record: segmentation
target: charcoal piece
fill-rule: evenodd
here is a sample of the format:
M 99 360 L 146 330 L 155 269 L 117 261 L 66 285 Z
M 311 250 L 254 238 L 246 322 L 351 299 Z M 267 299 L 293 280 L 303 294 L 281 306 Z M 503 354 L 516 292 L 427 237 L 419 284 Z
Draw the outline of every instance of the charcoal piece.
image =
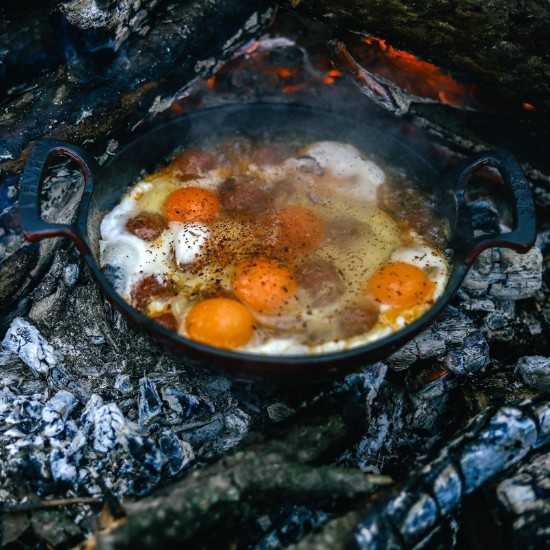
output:
M 485 233 L 497 233 L 500 231 L 499 220 L 500 216 L 495 202 L 491 199 L 479 199 L 477 200 L 469 201 L 467 205 L 471 220 L 472 226 L 476 229 L 484 232 Z
M 506 248 L 500 249 L 500 268 L 505 277 L 502 281 L 498 281 L 492 284 L 489 295 L 497 298 L 519 300 L 529 298 L 541 287 L 542 273 L 542 252 L 536 247 L 534 247 L 525 254 L 520 254 L 510 249 Z
M 544 403 L 535 407 L 532 412 L 535 419 L 537 420 L 539 428 L 539 433 L 536 441 L 534 445 L 535 448 L 540 448 L 549 443 L 550 443 L 550 403 Z
M 125 424 L 125 419 L 117 405 L 113 403 L 108 403 L 95 411 L 94 416 L 94 434 L 93 447 L 97 452 L 106 453 L 113 449 L 119 441 L 119 434 Z
M 189 428 L 184 424 L 182 428 L 176 431 L 196 450 L 197 454 L 202 457 L 216 454 L 216 444 L 224 430 L 224 425 L 221 416 L 215 416 L 208 420 L 195 422 L 191 421 Z
M 460 503 L 462 498 L 462 481 L 459 473 L 452 463 L 450 463 L 447 457 L 441 457 L 429 463 L 421 469 L 420 474 L 424 479 L 425 486 L 429 488 L 430 492 L 434 497 L 437 503 L 439 510 L 442 515 L 450 514 Z
M 313 510 L 304 506 L 294 506 L 291 512 L 277 528 L 272 531 L 254 546 L 254 550 L 271 550 L 277 548 L 285 548 L 292 544 L 302 540 L 304 536 L 327 521 L 330 517 L 326 512 Z
M 181 440 L 170 430 L 164 430 L 160 435 L 158 439 L 158 445 L 161 451 L 167 459 L 165 466 L 165 468 L 169 476 L 172 476 L 178 473 L 193 460 L 194 456 L 192 447 L 186 442 Z
M 128 489 L 131 494 L 138 497 L 143 497 L 150 494 L 161 479 L 160 473 L 153 473 L 145 468 L 140 468 L 132 473 L 132 478 L 128 484 Z
M 373 402 L 364 427 L 364 435 L 347 458 L 357 465 L 363 471 L 368 472 L 379 473 L 384 465 L 384 456 L 388 453 L 394 456 L 401 443 L 402 431 L 407 425 L 407 420 L 410 415 L 410 403 L 406 396 L 390 383 L 385 383 L 380 388 L 377 399 Z
M 502 407 L 491 419 L 486 428 L 474 441 L 466 444 L 459 460 L 461 470 L 464 481 L 464 493 L 468 494 L 477 488 L 487 480 L 510 465 L 520 460 L 533 446 L 537 438 L 537 426 L 531 418 L 514 408 Z
M 102 397 L 96 394 L 92 394 L 86 404 L 81 414 L 80 419 L 81 424 L 85 432 L 89 432 L 94 426 L 96 413 L 104 404 Z
M 3 347 L 14 353 L 18 354 L 20 358 L 36 375 L 45 374 L 56 365 L 61 358 L 61 356 L 40 334 L 36 328 L 23 318 L 19 317 L 12 322 L 4 339 L 1 343 Z
M 377 396 L 380 389 L 386 378 L 388 367 L 383 363 L 379 362 L 361 370 L 360 372 L 349 375 L 345 378 L 344 388 L 347 392 L 351 391 L 357 394 L 358 399 L 364 402 L 368 416 L 370 417 L 372 404 Z
M 478 299 L 472 298 L 461 304 L 460 305 L 460 309 L 467 312 L 471 313 L 475 313 L 479 312 L 483 314 L 495 312 L 495 302 L 491 300 L 487 299 Z
M 57 387 L 60 387 L 74 394 L 77 399 L 82 403 L 86 403 L 88 401 L 89 397 L 86 391 L 79 385 L 61 369 L 57 367 L 53 367 L 49 373 L 51 382 Z
M 69 260 L 68 253 L 63 249 L 56 252 L 52 263 L 46 276 L 42 279 L 37 287 L 32 293 L 32 307 L 29 313 L 29 319 L 38 326 L 48 328 L 51 324 L 51 320 L 64 314 L 65 304 L 69 291 L 69 287 L 64 283 L 65 275 L 65 271 L 69 264 Z M 58 170 L 56 174 L 58 178 L 51 178 L 50 181 L 59 178 L 58 183 L 64 181 L 64 190 L 57 193 L 52 192 L 50 199 L 50 206 L 53 210 L 53 204 L 59 201 L 58 194 L 62 197 L 71 193 L 67 190 L 69 186 L 66 179 L 58 176 L 64 171 Z M 74 176 L 78 182 L 81 178 L 80 173 Z M 55 211 L 57 220 L 58 211 L 56 207 Z M 66 198 L 69 203 L 71 198 Z
M 24 298 L 28 293 L 37 276 L 36 268 L 45 262 L 41 254 L 41 249 L 39 243 L 25 243 L 20 235 L 8 235 L 0 239 L 0 260 L 1 264 L 0 283 L 0 310 L 3 314 L 0 318 L 0 332 L 4 332 L 15 317 L 10 309 L 17 309 L 18 302 Z
M 445 341 L 440 337 L 436 336 L 432 330 L 427 330 L 408 342 L 396 352 L 389 356 L 386 360 L 387 365 L 395 370 L 403 370 L 408 368 L 419 359 L 424 359 L 442 356 L 446 350 Z
M 295 413 L 294 409 L 290 408 L 284 403 L 274 403 L 267 406 L 266 410 L 269 417 L 273 422 L 280 422 L 291 416 Z
M 497 311 L 488 315 L 485 320 L 487 331 L 487 338 L 490 343 L 513 341 L 515 337 L 515 331 L 512 325 L 510 316 L 497 310 Z
M 25 397 L 15 398 L 11 404 L 11 412 L 5 419 L 6 424 L 16 426 L 21 433 L 27 435 L 34 433 L 41 427 L 42 421 L 42 417 L 44 406 L 40 401 L 30 398 Z
M 62 450 L 58 449 L 53 449 L 50 454 L 50 465 L 52 476 L 55 482 L 60 483 L 67 483 L 76 486 L 78 481 L 78 472 L 76 467 Z
M 176 412 L 184 421 L 192 417 L 200 418 L 206 415 L 214 414 L 215 410 L 211 402 L 205 399 L 197 397 L 193 395 L 184 393 L 170 387 L 164 387 L 161 391 L 163 400 L 168 404 L 169 408 Z
M 446 355 L 443 361 L 444 366 L 450 371 L 459 376 L 463 376 L 479 370 L 486 366 L 489 362 L 489 346 L 484 336 L 480 332 L 476 332 L 465 337 L 463 343 L 463 347 L 459 350 L 455 350 Z
M 515 372 L 520 377 L 524 384 L 532 388 L 544 391 L 550 392 L 550 357 L 536 356 L 528 356 L 519 358 Z
M 132 382 L 131 384 L 130 376 L 126 374 L 117 375 L 114 385 L 114 388 L 124 395 L 128 395 L 133 393 L 134 388 Z
M 354 531 L 351 542 L 350 547 L 359 550 L 373 550 L 402 549 L 403 545 L 401 539 L 394 529 L 386 516 L 375 506 L 372 513 L 362 520 Z
M 515 409 L 503 407 L 491 420 L 485 433 L 481 434 L 474 442 L 467 444 L 460 459 L 460 466 L 464 480 L 464 490 L 466 494 L 470 493 L 485 481 L 511 464 L 519 460 L 526 455 L 537 439 L 537 428 L 533 420 L 523 415 Z
M 3 387 L 5 388 L 0 389 L 0 420 L 4 421 L 6 417 L 10 415 L 12 412 L 14 402 L 18 399 L 18 396 L 11 391 L 8 387 Z
M 74 409 L 78 402 L 74 395 L 64 390 L 59 390 L 52 398 L 46 402 L 42 411 L 42 418 L 45 422 L 44 433 L 47 437 L 54 437 L 63 432 L 67 420 L 70 413 Z
M 66 425 L 65 433 L 67 437 L 63 442 L 60 442 L 60 446 L 65 454 L 69 457 L 74 457 L 75 462 L 79 460 L 81 455 L 80 451 L 87 447 L 87 439 L 86 435 L 77 425 L 75 421 L 69 420 Z
M 396 370 L 402 370 L 408 368 L 417 361 L 443 357 L 447 352 L 456 346 L 460 347 L 466 337 L 476 331 L 472 321 L 454 307 L 449 306 L 441 318 L 433 325 L 406 344 L 386 360 L 387 365 Z
M 152 481 L 160 479 L 160 475 L 162 468 L 166 461 L 166 458 L 157 446 L 154 440 L 134 434 L 128 428 L 121 430 L 121 443 L 125 449 L 130 455 L 141 467 L 141 471 L 148 476 Z
M 139 423 L 142 428 L 146 427 L 161 413 L 162 407 L 162 402 L 155 384 L 146 377 L 142 377 L 139 381 L 140 398 L 139 399 Z
M 434 362 L 431 364 L 422 363 L 410 370 L 406 378 L 406 386 L 411 394 L 411 399 L 420 407 L 422 401 L 429 401 L 444 395 L 454 388 L 458 385 L 458 378 L 449 372 L 445 367 L 443 363 Z
M 225 429 L 218 441 L 215 444 L 216 453 L 224 453 L 236 446 L 245 437 L 249 430 L 250 424 L 250 416 L 240 409 L 235 409 L 234 411 L 226 415 L 223 419 L 224 427 Z
M 435 394 L 428 397 L 424 394 L 418 397 L 412 399 L 415 406 L 413 413 L 408 425 L 419 434 L 434 436 L 441 433 L 452 421 L 455 416 L 449 412 L 448 401 L 448 397 L 449 385 L 441 385 L 441 393 Z
M 408 543 L 417 541 L 422 535 L 422 534 L 431 530 L 440 519 L 438 507 L 436 501 L 429 495 L 423 492 L 413 492 L 403 491 L 395 497 L 386 509 L 386 513 L 390 521 L 400 534 Z
M 5 448 L 8 451 L 9 455 L 20 455 L 25 449 L 38 450 L 44 449 L 45 444 L 43 436 L 32 436 L 28 437 L 16 430 L 7 430 L 4 434 L 4 438 L 14 437 L 16 439 L 11 443 L 6 445 Z
M 463 283 L 463 288 L 475 297 L 518 300 L 529 298 L 541 287 L 542 273 L 542 254 L 538 248 L 535 247 L 523 255 L 507 248 L 486 250 L 480 254 L 474 263 Z
M 498 510 L 502 523 L 506 528 L 506 538 L 512 548 L 534 549 L 547 547 L 550 536 L 550 501 L 548 497 L 550 493 L 550 453 L 546 451 L 531 458 L 524 464 L 511 476 L 497 484 L 494 491 L 500 505 Z
M 9 463 L 9 469 L 15 477 L 22 479 L 29 486 L 31 490 L 41 496 L 48 494 L 52 489 L 52 480 L 49 467 L 49 459 L 43 451 L 33 448 L 25 452 L 19 454 Z

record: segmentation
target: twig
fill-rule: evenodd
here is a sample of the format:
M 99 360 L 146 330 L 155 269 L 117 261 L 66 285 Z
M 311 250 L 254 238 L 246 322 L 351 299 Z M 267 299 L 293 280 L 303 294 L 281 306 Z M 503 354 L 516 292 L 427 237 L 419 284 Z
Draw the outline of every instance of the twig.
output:
M 67 506 L 78 504 L 101 504 L 103 503 L 102 499 L 95 497 L 75 497 L 73 498 L 68 498 L 45 500 L 39 502 L 7 507 L 4 506 L 0 507 L 0 513 L 17 514 L 33 511 L 58 507 Z

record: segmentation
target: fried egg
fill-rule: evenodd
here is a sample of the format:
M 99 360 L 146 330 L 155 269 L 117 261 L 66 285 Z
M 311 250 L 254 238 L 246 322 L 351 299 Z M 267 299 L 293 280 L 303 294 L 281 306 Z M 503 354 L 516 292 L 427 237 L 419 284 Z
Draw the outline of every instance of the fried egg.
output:
M 425 239 L 410 230 L 403 240 L 403 224 L 377 204 L 378 191 L 386 182 L 386 172 L 351 144 L 323 141 L 305 145 L 280 163 L 259 165 L 242 159 L 228 167 L 228 162 L 181 177 L 171 164 L 134 185 L 115 208 L 106 214 L 101 223 L 100 266 L 123 273 L 116 288 L 125 300 L 136 305 L 134 293 L 144 279 L 153 278 L 138 305 L 145 314 L 153 317 L 172 316 L 170 327 L 188 338 L 217 347 L 267 355 L 318 354 L 349 349 L 384 338 L 422 316 L 443 293 L 449 276 L 446 258 Z M 250 192 L 246 186 L 240 188 L 246 207 L 235 208 L 237 197 L 232 197 L 231 208 L 224 206 L 227 193 L 239 187 L 233 184 L 220 191 L 227 178 L 244 178 L 261 186 L 261 208 L 250 203 Z M 144 213 L 152 220 L 144 232 L 134 228 L 148 221 Z

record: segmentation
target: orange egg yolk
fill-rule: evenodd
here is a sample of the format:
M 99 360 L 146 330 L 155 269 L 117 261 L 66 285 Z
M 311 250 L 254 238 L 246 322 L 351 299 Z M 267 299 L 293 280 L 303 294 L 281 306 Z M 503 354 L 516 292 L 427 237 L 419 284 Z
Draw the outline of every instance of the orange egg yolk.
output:
M 288 205 L 281 208 L 267 217 L 266 227 L 268 232 L 268 239 L 272 245 L 282 249 L 287 249 L 291 252 L 306 253 L 314 249 L 319 245 L 324 233 L 324 227 L 323 223 L 314 213 L 307 209 L 296 205 Z
M 186 334 L 193 340 L 206 344 L 227 349 L 234 349 L 244 345 L 249 341 L 253 334 L 254 324 L 253 316 L 245 306 L 237 301 L 225 298 L 213 298 L 202 301 L 191 308 L 184 321 Z
M 293 270 L 278 261 L 262 257 L 249 259 L 243 262 L 236 267 L 233 278 L 233 291 L 238 298 L 256 311 L 269 314 L 274 313 L 282 307 L 294 296 L 297 285 Z
M 217 196 L 210 191 L 197 187 L 186 187 L 173 192 L 166 199 L 164 203 L 165 214 L 168 221 L 175 221 L 184 223 L 195 222 L 209 222 L 216 218 L 221 208 L 220 202 Z
M 435 288 L 435 284 L 429 279 L 422 269 L 410 264 L 402 262 L 390 262 L 379 268 L 372 276 L 368 282 L 367 287 L 367 291 L 378 303 L 393 306 L 413 306 L 432 301 Z

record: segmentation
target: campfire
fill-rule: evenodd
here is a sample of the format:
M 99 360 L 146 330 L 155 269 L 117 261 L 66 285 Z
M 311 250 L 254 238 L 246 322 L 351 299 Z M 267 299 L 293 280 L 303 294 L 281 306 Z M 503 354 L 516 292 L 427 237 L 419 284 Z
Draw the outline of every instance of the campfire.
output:
M 330 10 L 305 2 L 159 2 L 140 3 L 56 1 L 27 9 L 10 2 L 2 7 L 0 150 L 0 534 L 6 547 L 27 546 L 103 548 L 184 544 L 199 548 L 375 548 L 544 547 L 548 538 L 548 476 L 550 472 L 550 282 L 548 278 L 550 175 L 547 153 L 548 106 L 542 83 L 520 85 L 512 68 L 505 79 L 500 53 L 483 72 L 483 52 L 463 60 L 451 35 L 446 48 L 439 30 L 432 32 L 439 47 L 428 45 L 397 18 L 394 30 L 379 11 L 350 13 L 334 3 Z M 210 107 L 253 103 L 297 104 L 356 120 L 391 135 L 403 135 L 443 178 L 472 154 L 506 147 L 516 156 L 532 187 L 538 223 L 536 245 L 523 255 L 507 248 L 490 248 L 479 255 L 462 286 L 438 320 L 381 360 L 362 364 L 345 377 L 298 384 L 265 384 L 218 375 L 185 356 L 174 356 L 145 334 L 132 329 L 114 306 L 105 300 L 74 245 L 66 239 L 25 242 L 19 224 L 20 177 L 34 145 L 44 138 L 59 138 L 80 146 L 103 165 L 128 143 L 164 123 Z M 516 220 L 499 171 L 484 166 L 473 173 L 465 196 L 475 235 L 509 233 Z M 51 223 L 70 223 L 81 198 L 84 177 L 75 160 L 63 158 L 52 160 L 43 176 L 42 218 Z M 534 22 L 533 38 L 541 48 L 548 39 Z M 544 73 L 543 63 L 529 58 L 535 76 Z M 508 46 L 518 56 L 527 48 L 518 41 Z M 445 27 L 445 13 L 433 22 Z

